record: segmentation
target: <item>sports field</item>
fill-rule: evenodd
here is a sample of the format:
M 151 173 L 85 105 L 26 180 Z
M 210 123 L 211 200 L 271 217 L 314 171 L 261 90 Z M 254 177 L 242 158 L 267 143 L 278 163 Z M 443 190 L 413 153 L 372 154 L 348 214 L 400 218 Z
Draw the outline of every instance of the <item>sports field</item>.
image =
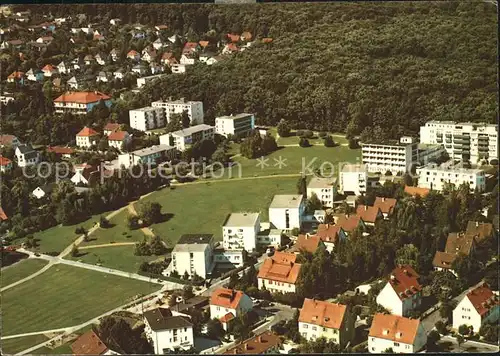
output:
M 9 335 L 54 329 L 77 325 L 96 317 L 131 300 L 136 296 L 140 294 L 146 295 L 159 289 L 160 285 L 65 265 L 55 265 L 42 274 L 20 285 L 10 289 L 2 293 L 2 310 L 3 314 L 2 327 L 3 335 Z

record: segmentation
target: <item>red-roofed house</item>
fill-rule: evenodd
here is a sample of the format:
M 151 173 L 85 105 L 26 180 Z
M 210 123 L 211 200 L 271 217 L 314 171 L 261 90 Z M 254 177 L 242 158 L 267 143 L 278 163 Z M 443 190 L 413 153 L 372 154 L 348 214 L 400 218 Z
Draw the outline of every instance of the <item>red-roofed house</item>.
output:
M 423 198 L 427 196 L 430 192 L 430 189 L 411 186 L 406 185 L 404 189 L 405 193 L 406 193 L 414 197 L 415 197 L 418 195 Z
M 209 45 L 209 41 L 199 41 L 199 45 L 203 48 L 205 48 Z
M 317 251 L 318 248 L 325 248 L 325 247 L 322 241 L 318 236 L 310 235 L 299 235 L 297 240 L 291 251 L 297 254 L 301 253 L 303 250 L 313 254 Z
M 200 49 L 200 45 L 196 42 L 186 42 L 183 48 L 182 54 L 188 54 L 188 55 L 192 54 Z
M 3 134 L 1 135 L 0 136 L 0 147 L 9 146 L 15 148 L 21 144 L 21 143 L 17 137 L 13 135 Z
M 478 332 L 481 326 L 487 323 L 495 324 L 499 321 L 500 303 L 498 296 L 494 294 L 487 284 L 483 284 L 478 287 L 468 292 L 457 305 L 453 312 L 453 328 L 457 329 L 462 325 L 472 326 L 474 332 Z
M 258 285 L 259 289 L 263 289 L 264 287 L 271 292 L 280 292 L 284 293 L 291 292 L 296 292 L 296 285 L 300 271 L 301 264 L 296 263 L 296 257 L 295 253 L 277 252 L 271 258 L 267 258 L 259 269 L 258 278 Z
M 90 330 L 84 334 L 79 337 L 72 343 L 71 348 L 73 355 L 115 355 L 119 353 L 108 348 L 108 347 L 94 331 Z
M 325 224 L 319 224 L 316 234 L 321 240 L 324 244 L 328 252 L 332 252 L 335 246 L 339 240 L 343 240 L 347 239 L 347 235 L 345 231 L 341 227 L 337 225 Z
M 139 61 L 140 59 L 140 55 L 137 51 L 133 50 L 131 50 L 127 53 L 126 58 L 129 59 L 136 61 Z
M 45 77 L 50 77 L 53 75 L 58 73 L 58 68 L 50 64 L 46 64 L 41 70 L 43 73 Z
M 377 303 L 381 305 L 395 315 L 408 317 L 411 312 L 419 307 L 421 303 L 421 293 L 422 287 L 419 282 L 419 277 L 420 277 L 412 267 L 407 265 L 397 267 L 392 271 L 388 281 L 384 288 L 380 292 L 376 299 Z
M 336 225 L 343 229 L 348 235 L 352 233 L 358 228 L 362 229 L 362 230 L 366 229 L 366 224 L 360 216 L 356 215 L 345 215 L 347 216 L 342 216 L 337 220 Z
M 240 35 L 234 34 L 227 34 L 227 38 L 232 42 L 236 42 L 240 41 Z
M 227 330 L 227 327 L 231 320 L 245 314 L 253 308 L 253 303 L 250 297 L 245 294 L 244 292 L 237 290 L 225 288 L 219 288 L 213 292 L 210 298 L 210 314 L 211 318 L 216 318 L 220 320 L 225 330 Z
M 427 334 L 420 320 L 416 319 L 411 319 L 399 316 L 388 314 L 377 313 L 374 317 L 370 329 L 368 337 L 368 351 L 371 353 L 381 353 L 390 348 L 395 353 L 415 353 L 421 350 L 427 344 Z
M 352 341 L 355 334 L 355 316 L 351 313 L 345 305 L 312 299 L 306 298 L 300 311 L 298 327 L 300 335 L 309 341 L 322 337 L 339 345 L 343 346 Z
M 112 132 L 117 131 L 119 131 L 121 127 L 121 124 L 115 123 L 107 123 L 104 127 L 103 129 L 104 135 L 109 136 Z
M 225 45 L 222 51 L 223 56 L 224 55 L 227 54 L 231 54 L 239 51 L 239 49 L 237 45 L 233 43 L 229 43 Z
M 376 221 L 379 219 L 383 219 L 384 217 L 381 211 L 378 207 L 373 206 L 359 205 L 357 208 L 356 213 L 365 223 L 366 224 L 370 226 L 374 226 Z
M 252 34 L 250 32 L 246 31 L 244 31 L 241 35 L 240 37 L 241 41 L 251 41 L 252 39 Z
M 15 83 L 19 83 L 24 84 L 25 77 L 25 73 L 20 71 L 16 71 L 12 73 L 7 77 L 7 82 Z
M 109 147 L 114 147 L 118 149 L 119 150 L 121 150 L 122 146 L 122 144 L 127 142 L 130 140 L 130 136 L 128 132 L 126 131 L 115 131 L 108 135 L 108 141 Z
M 263 38 L 262 41 L 262 43 L 270 43 L 274 40 L 271 38 Z
M 110 108 L 111 104 L 111 97 L 106 94 L 96 91 L 90 91 L 86 92 L 67 92 L 60 96 L 54 100 L 54 104 L 56 113 L 70 112 L 74 114 L 85 114 L 91 111 L 93 107 L 103 100 L 105 105 Z
M 49 152 L 53 152 L 57 155 L 66 158 L 71 158 L 75 151 L 71 148 L 70 147 L 54 146 L 53 147 L 49 146 L 48 146 L 46 151 Z
M 386 218 L 390 215 L 391 215 L 397 202 L 397 200 L 393 198 L 378 197 L 377 196 L 373 205 L 375 207 L 379 207 L 384 217 L 385 218 Z
M 0 155 L 0 171 L 2 172 L 6 172 L 6 171 L 11 169 L 12 167 L 12 161 L 9 159 Z
M 97 145 L 100 136 L 98 132 L 88 127 L 84 127 L 76 136 L 76 145 L 79 147 L 84 147 L 88 148 L 92 146 L 93 145 Z

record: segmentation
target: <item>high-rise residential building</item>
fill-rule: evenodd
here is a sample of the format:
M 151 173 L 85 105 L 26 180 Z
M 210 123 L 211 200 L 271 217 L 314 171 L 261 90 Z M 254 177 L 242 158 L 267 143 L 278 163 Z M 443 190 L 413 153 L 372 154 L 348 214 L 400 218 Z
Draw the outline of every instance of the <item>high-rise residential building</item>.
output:
M 143 131 L 147 131 L 158 128 L 164 127 L 166 123 L 165 120 L 165 114 L 163 109 L 155 107 L 142 107 L 144 108 L 134 109 L 129 111 L 130 126 L 137 130 Z
M 170 122 L 172 114 L 182 114 L 185 110 L 189 117 L 191 125 L 198 125 L 204 123 L 204 118 L 203 103 L 200 101 L 185 101 L 183 97 L 179 100 L 158 101 L 152 102 L 151 106 L 155 108 L 161 108 L 164 110 L 165 116 L 167 123 Z
M 229 135 L 237 135 L 241 137 L 245 136 L 255 128 L 255 118 L 253 114 L 243 113 L 239 113 L 241 114 L 234 115 L 217 117 L 215 120 L 215 127 L 216 133 L 227 137 Z
M 160 136 L 160 144 L 171 145 L 181 152 L 185 150 L 192 145 L 204 139 L 214 139 L 214 127 L 209 125 L 203 124 L 196 125 Z

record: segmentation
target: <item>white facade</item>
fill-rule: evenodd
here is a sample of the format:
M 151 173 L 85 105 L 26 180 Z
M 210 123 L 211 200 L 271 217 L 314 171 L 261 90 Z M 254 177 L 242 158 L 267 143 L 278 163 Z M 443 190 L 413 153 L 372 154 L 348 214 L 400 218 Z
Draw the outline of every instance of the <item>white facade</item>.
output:
M 253 307 L 253 303 L 250 297 L 243 293 L 239 301 L 238 305 L 234 308 L 225 307 L 225 306 L 210 304 L 210 317 L 219 319 L 225 316 L 226 314 L 231 313 L 237 318 L 240 316 L 245 314 L 250 311 Z
M 214 263 L 231 264 L 236 268 L 243 266 L 244 262 L 243 250 L 221 250 L 219 249 L 215 251 L 214 256 Z
M 163 108 L 167 122 L 170 122 L 172 114 L 181 114 L 186 110 L 189 117 L 191 125 L 196 125 L 203 124 L 204 120 L 203 103 L 200 101 L 186 101 L 182 98 L 183 99 L 172 101 L 158 101 L 152 102 L 151 106 L 155 108 Z
M 85 136 L 78 136 L 77 134 L 76 139 L 76 144 L 78 147 L 85 148 L 89 148 L 93 145 L 97 145 L 99 141 L 99 135 Z
M 416 353 L 422 350 L 425 346 L 427 342 L 427 335 L 422 323 L 418 320 L 389 315 L 384 315 L 379 313 L 375 315 L 370 330 L 368 337 L 368 351 L 371 353 L 383 353 L 388 349 L 392 349 L 395 354 L 400 353 Z
M 223 226 L 223 245 L 225 250 L 239 250 L 243 249 L 251 253 L 256 247 L 256 237 L 260 229 L 260 213 L 232 213 Z
M 330 341 L 340 345 L 340 333 L 339 329 L 329 328 L 319 326 L 312 324 L 301 322 L 299 322 L 298 325 L 300 335 L 310 342 L 318 338 L 323 337 Z
M 316 177 L 312 177 L 307 187 L 307 197 L 310 198 L 314 193 L 318 198 L 324 207 L 328 208 L 332 208 L 337 189 L 336 184 L 336 179 Z
M 171 70 L 173 74 L 182 74 L 186 72 L 186 65 L 180 64 L 172 64 L 171 66 Z
M 175 152 L 174 147 L 166 145 L 157 145 L 149 147 L 143 149 L 134 151 L 129 153 L 121 154 L 118 157 L 118 161 L 119 165 L 128 168 L 135 165 L 144 164 L 156 165 L 157 161 L 162 161 L 170 159 L 174 156 Z
M 189 57 L 183 54 L 180 59 L 180 64 L 183 65 L 193 65 L 195 62 L 195 58 Z
M 391 285 L 390 283 L 387 283 L 378 295 L 376 299 L 377 303 L 387 309 L 391 314 L 401 316 L 409 316 L 412 310 L 417 309 L 421 302 L 421 298 L 419 293 L 414 294 L 401 300 L 397 293 Z
M 419 176 L 418 183 L 418 187 L 430 189 L 438 191 L 442 191 L 446 183 L 454 184 L 456 188 L 464 183 L 468 183 L 472 191 L 477 188 L 480 192 L 484 191 L 486 188 L 486 181 L 485 172 L 480 169 L 471 169 L 460 167 L 460 165 L 443 164 L 439 166 L 431 164 L 416 170 Z
M 177 131 L 160 136 L 160 144 L 170 145 L 171 144 L 178 150 L 182 152 L 195 143 L 200 141 L 204 139 L 214 139 L 214 127 L 204 124 L 194 126 L 190 127 Z
M 377 172 L 384 173 L 389 171 L 393 174 L 404 173 L 411 170 L 411 164 L 417 160 L 417 144 L 410 138 L 402 137 L 399 143 L 390 144 L 376 143 L 361 143 L 362 149 L 362 161 L 369 172 Z
M 145 321 L 145 326 L 144 330 L 146 335 L 153 343 L 155 354 L 163 354 L 176 349 L 188 349 L 194 345 L 194 335 L 192 326 L 184 325 L 186 326 L 173 327 L 168 329 L 158 330 L 152 330 L 146 318 Z
M 294 228 L 301 228 L 305 207 L 304 201 L 302 195 L 275 195 L 275 196 L 269 208 L 269 219 L 274 228 L 285 230 L 290 230 Z
M 422 349 L 425 345 L 427 341 L 427 338 L 425 334 L 425 330 L 423 328 L 420 324 L 416 338 L 415 342 L 412 344 L 395 341 L 382 338 L 372 337 L 369 336 L 368 341 L 368 349 L 370 353 L 383 353 L 387 349 L 392 348 L 395 354 L 398 353 L 416 353 Z
M 167 74 L 157 74 L 155 75 L 147 76 L 145 77 L 137 78 L 136 83 L 137 87 L 140 88 L 145 85 L 149 82 L 153 81 L 160 78 L 164 77 Z
M 214 248 L 213 238 L 206 235 L 203 235 L 199 237 L 194 235 L 183 235 L 175 247 L 172 252 L 172 270 L 175 270 L 181 277 L 187 272 L 191 278 L 195 273 L 202 278 L 206 278 L 208 274 L 213 270 L 214 264 L 213 252 Z
M 253 114 L 241 113 L 240 114 L 227 116 L 217 117 L 215 120 L 215 127 L 216 133 L 224 136 L 233 135 L 245 136 L 255 128 L 255 118 Z
M 267 279 L 262 278 L 258 278 L 258 287 L 261 291 L 264 287 L 272 293 L 295 293 L 296 291 L 296 285 L 292 283 L 290 283 L 278 281 Z
M 145 107 L 138 109 L 130 110 L 129 112 L 130 126 L 135 129 L 142 131 L 146 131 L 154 129 L 163 127 L 166 125 L 164 112 L 161 108 L 155 107 Z
M 500 307 L 498 303 L 490 308 L 488 312 L 482 316 L 478 312 L 470 300 L 466 295 L 457 305 L 457 306 L 453 311 L 453 329 L 457 329 L 462 325 L 473 326 L 473 333 L 478 333 L 482 325 L 489 323 L 493 324 L 497 323 L 499 319 Z
M 17 160 L 17 165 L 20 167 L 25 167 L 35 165 L 38 163 L 39 159 L 39 152 L 35 151 L 32 149 L 28 151 L 24 152 L 19 148 L 25 146 L 18 146 L 15 151 L 15 153 Z
M 356 195 L 360 195 L 366 192 L 368 175 L 367 171 L 366 166 L 362 165 L 344 165 L 339 175 L 339 188 L 341 193 L 344 194 L 347 192 L 351 192 Z
M 31 193 L 38 199 L 39 199 L 43 198 L 46 194 L 44 190 L 42 189 L 40 188 L 42 187 L 38 187 Z
M 125 133 L 124 138 L 121 140 L 112 138 L 108 140 L 108 143 L 109 147 L 113 147 L 121 151 L 121 150 L 123 143 L 129 142 L 131 139 L 130 135 L 127 133 Z
M 454 159 L 470 159 L 471 162 L 476 162 L 481 159 L 486 159 L 489 161 L 492 159 L 498 159 L 498 124 L 474 123 L 467 122 L 465 123 L 459 123 L 451 121 L 430 121 L 420 128 L 420 143 L 443 144 L 450 157 Z

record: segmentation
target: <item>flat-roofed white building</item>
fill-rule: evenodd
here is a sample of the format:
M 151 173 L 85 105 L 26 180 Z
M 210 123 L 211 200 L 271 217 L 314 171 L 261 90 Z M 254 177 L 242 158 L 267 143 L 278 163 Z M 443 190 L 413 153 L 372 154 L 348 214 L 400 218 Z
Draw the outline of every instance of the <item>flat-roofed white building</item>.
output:
M 367 188 L 368 173 L 365 165 L 361 164 L 347 164 L 343 166 L 341 171 L 339 175 L 339 191 L 343 194 L 352 193 L 356 195 L 360 195 L 366 192 Z
M 227 218 L 223 225 L 223 245 L 226 250 L 239 250 L 243 249 L 251 253 L 256 247 L 256 237 L 260 230 L 260 213 L 231 213 Z
M 207 234 L 186 234 L 181 236 L 178 242 L 172 251 L 172 259 L 170 271 L 176 271 L 182 277 L 186 272 L 191 277 L 195 275 L 195 274 L 205 279 L 209 273 L 210 274 L 214 266 L 214 242 L 213 235 Z
M 165 144 L 172 145 L 178 150 L 182 152 L 192 145 L 204 139 L 214 139 L 214 127 L 210 125 L 202 124 L 194 126 L 190 127 L 160 136 L 160 144 Z
M 189 117 L 191 125 L 196 125 L 204 123 L 204 118 L 203 103 L 200 101 L 185 101 L 183 97 L 179 100 L 157 101 L 152 102 L 151 106 L 155 108 L 163 108 L 167 122 L 170 122 L 172 114 L 181 114 L 186 110 Z
M 403 173 L 411 169 L 411 164 L 417 160 L 416 153 L 415 151 L 417 146 L 411 137 L 402 137 L 399 142 L 397 141 L 389 141 L 377 143 L 365 142 L 361 143 L 362 151 L 362 161 L 369 172 L 378 172 L 383 173 L 390 171 L 392 174 Z
M 144 108 L 134 109 L 129 111 L 130 126 L 136 130 L 145 131 L 163 127 L 166 125 L 165 119 L 165 115 L 163 109 L 156 107 L 142 107 Z
M 452 121 L 428 121 L 425 125 L 420 127 L 420 142 L 431 144 L 442 144 L 445 148 L 451 158 L 459 160 L 469 160 L 476 162 L 481 159 L 486 159 L 488 162 L 493 159 L 498 159 L 498 124 L 474 123 L 468 122 L 460 123 Z
M 419 176 L 418 183 L 418 187 L 425 188 L 433 190 L 442 191 L 446 184 L 452 184 L 457 188 L 464 183 L 468 183 L 472 192 L 476 189 L 481 192 L 486 189 L 486 179 L 484 170 L 476 168 L 464 168 L 461 164 L 453 165 L 453 162 L 448 162 L 441 165 L 434 164 L 430 164 L 416 170 Z
M 118 155 L 118 161 L 119 165 L 128 168 L 135 165 L 146 164 L 156 165 L 157 163 L 165 161 L 172 159 L 175 155 L 175 148 L 171 146 L 165 145 L 157 145 L 138 150 L 128 153 Z
M 307 197 L 310 198 L 314 192 L 322 203 L 323 207 L 332 208 L 334 199 L 337 189 L 337 178 L 328 178 L 313 176 L 307 186 Z
M 275 195 L 269 207 L 269 218 L 272 228 L 286 230 L 290 230 L 294 228 L 301 228 L 305 207 L 305 203 L 302 195 L 295 195 Z
M 241 137 L 245 136 L 255 128 L 255 118 L 253 114 L 243 113 L 239 113 L 241 114 L 234 115 L 217 117 L 215 120 L 215 127 L 216 133 L 227 137 L 229 135 L 237 135 Z

